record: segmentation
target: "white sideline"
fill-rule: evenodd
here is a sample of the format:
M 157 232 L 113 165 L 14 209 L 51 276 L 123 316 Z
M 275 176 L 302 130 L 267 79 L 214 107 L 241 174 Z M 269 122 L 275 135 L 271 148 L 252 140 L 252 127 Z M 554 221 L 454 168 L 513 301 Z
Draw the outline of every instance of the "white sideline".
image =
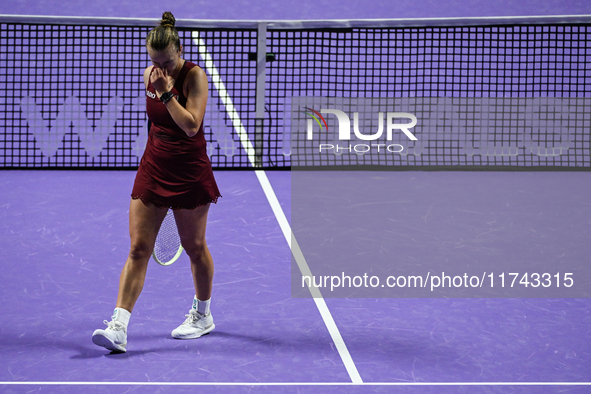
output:
M 51 386 L 355 386 L 359 387 L 368 386 L 591 386 L 591 382 L 366 382 L 362 383 L 342 382 L 237 382 L 233 383 L 227 382 L 110 382 L 100 381 L 96 382 L 68 381 L 61 382 L 53 381 L 0 381 L 0 386 L 4 385 L 11 386 L 44 386 L 42 385 Z
M 245 129 L 221 78 L 212 58 L 198 32 L 194 30 L 192 37 L 199 50 L 199 54 L 204 62 L 207 73 L 209 74 L 230 118 L 253 167 L 255 163 L 254 149 Z M 303 275 L 311 277 L 311 272 L 292 232 L 289 224 L 273 189 L 264 171 L 256 170 L 256 175 L 275 215 L 286 240 Z M 358 371 L 334 320 L 319 290 L 314 287 L 309 287 L 310 292 L 347 371 L 352 383 L 363 383 Z

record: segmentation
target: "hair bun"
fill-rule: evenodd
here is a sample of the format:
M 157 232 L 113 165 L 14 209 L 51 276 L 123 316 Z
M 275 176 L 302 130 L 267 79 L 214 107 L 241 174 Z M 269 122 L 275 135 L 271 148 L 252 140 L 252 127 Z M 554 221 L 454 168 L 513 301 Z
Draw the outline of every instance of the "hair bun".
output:
M 168 27 L 168 26 L 173 27 L 175 26 L 176 20 L 173 15 L 172 13 L 167 11 L 163 13 L 161 22 L 160 23 L 161 26 Z

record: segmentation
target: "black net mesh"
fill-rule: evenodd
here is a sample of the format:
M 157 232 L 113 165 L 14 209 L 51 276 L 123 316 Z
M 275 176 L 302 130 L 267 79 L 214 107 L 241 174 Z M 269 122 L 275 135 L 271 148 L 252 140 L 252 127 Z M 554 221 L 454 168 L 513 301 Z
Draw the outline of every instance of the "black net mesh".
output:
M 210 80 L 210 96 L 204 125 L 210 158 L 215 168 L 252 168 L 252 163 L 240 139 L 243 132 L 256 148 L 257 162 L 264 168 L 288 168 L 292 166 L 371 165 L 394 167 L 451 167 L 482 166 L 590 168 L 588 100 L 591 96 L 591 27 L 584 23 L 538 25 L 389 27 L 361 28 L 267 29 L 265 117 L 262 121 L 262 134 L 256 134 L 257 28 L 179 28 L 185 58 L 204 67 Z M 146 143 L 147 133 L 142 73 L 150 63 L 143 43 L 150 26 L 65 25 L 0 22 L 0 168 L 136 168 Z M 295 154 L 292 129 L 299 126 L 294 104 L 301 97 L 358 99 L 415 98 L 434 100 L 417 109 L 418 118 L 448 102 L 456 106 L 459 99 L 504 98 L 495 107 L 498 114 L 506 110 L 508 99 L 577 99 L 554 105 L 578 107 L 566 122 L 568 138 L 549 127 L 526 131 L 500 123 L 489 127 L 485 143 L 476 126 L 454 140 L 441 133 L 428 136 L 424 126 L 420 145 L 405 144 L 408 153 L 374 158 L 359 154 L 320 158 Z M 482 154 L 490 145 L 506 149 L 507 154 Z
M 145 112 L 145 95 L 142 76 L 150 61 L 145 49 L 145 38 L 150 27 L 93 26 L 18 24 L 2 23 L 0 30 L 0 168 L 132 168 L 137 167 L 147 139 L 147 118 Z M 256 50 L 256 31 L 216 30 L 201 31 L 196 34 L 189 30 L 179 29 L 186 59 L 201 65 L 205 63 L 204 56 L 210 56 L 228 93 L 244 127 L 249 130 L 254 121 L 251 115 L 255 104 L 256 63 L 248 60 L 248 53 Z M 225 105 L 212 81 L 204 125 L 210 158 L 214 167 L 249 167 L 249 161 L 232 129 L 235 121 L 225 109 Z
M 290 154 L 293 167 L 378 165 L 391 168 L 416 167 L 438 168 L 497 167 L 531 168 L 535 167 L 583 169 L 590 166 L 589 141 L 591 103 L 585 99 L 591 97 L 591 27 L 587 25 L 518 25 L 504 26 L 366 28 L 271 31 L 268 45 L 278 60 L 269 65 L 268 107 L 278 130 L 284 129 L 283 154 Z M 423 127 L 418 135 L 420 145 L 405 146 L 407 154 L 371 155 L 360 152 L 336 154 L 320 154 L 317 145 L 308 144 L 296 135 L 304 136 L 305 122 L 308 118 L 300 108 L 316 104 L 316 108 L 337 108 L 341 104 L 353 111 L 364 107 L 362 99 L 386 102 L 383 98 L 400 98 L 390 101 L 390 108 L 410 105 Z M 540 128 L 525 121 L 512 123 L 511 110 L 520 106 L 534 105 L 538 114 L 543 111 Z M 490 105 L 489 112 L 497 114 L 488 120 L 486 142 L 473 106 Z M 457 122 L 464 122 L 464 134 L 460 135 L 452 117 L 443 112 L 447 105 L 455 107 Z M 425 121 L 434 117 L 433 110 L 439 110 L 439 129 Z M 337 125 L 332 117 L 326 116 L 329 128 Z M 545 104 L 536 98 L 561 99 Z M 560 111 L 567 108 L 569 112 L 568 120 Z M 482 98 L 500 98 L 504 100 L 482 100 Z

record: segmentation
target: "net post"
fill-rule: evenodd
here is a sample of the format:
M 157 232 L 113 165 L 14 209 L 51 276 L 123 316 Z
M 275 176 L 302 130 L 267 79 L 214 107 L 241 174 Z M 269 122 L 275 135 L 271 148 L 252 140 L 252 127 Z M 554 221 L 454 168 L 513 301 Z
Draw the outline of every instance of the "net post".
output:
M 262 167 L 263 145 L 264 119 L 265 117 L 265 95 L 266 73 L 266 50 L 267 22 L 259 22 L 257 32 L 257 62 L 256 71 L 257 75 L 256 80 L 256 100 L 255 129 L 254 141 L 255 155 L 255 167 Z

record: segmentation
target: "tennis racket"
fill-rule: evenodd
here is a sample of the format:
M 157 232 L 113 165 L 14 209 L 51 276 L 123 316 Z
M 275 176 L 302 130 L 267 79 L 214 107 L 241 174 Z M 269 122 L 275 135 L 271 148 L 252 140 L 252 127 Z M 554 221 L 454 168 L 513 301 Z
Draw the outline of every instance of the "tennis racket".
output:
M 169 209 L 163 221 L 158 233 L 155 243 L 154 249 L 152 254 L 155 261 L 159 264 L 165 266 L 172 264 L 179 258 L 183 250 L 174 217 L 173 211 Z

